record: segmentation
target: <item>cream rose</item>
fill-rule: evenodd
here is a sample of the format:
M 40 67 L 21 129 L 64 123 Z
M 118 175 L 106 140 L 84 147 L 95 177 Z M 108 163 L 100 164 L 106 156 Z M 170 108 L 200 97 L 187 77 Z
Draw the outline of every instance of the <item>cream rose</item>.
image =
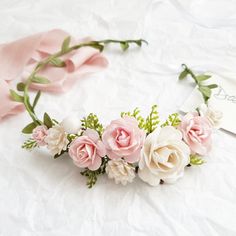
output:
M 69 141 L 67 138 L 67 134 L 64 129 L 61 125 L 56 125 L 49 129 L 47 135 L 44 140 L 46 143 L 49 150 L 51 151 L 52 155 L 56 155 L 56 154 L 60 155 L 63 150 L 65 151 L 69 142 Z
M 139 168 L 138 175 L 143 181 L 148 183 L 153 186 L 157 186 L 161 180 L 168 183 L 173 183 L 178 179 L 183 176 L 185 166 L 189 164 L 190 160 L 190 150 L 188 146 L 182 141 L 182 135 L 180 131 L 171 126 L 167 126 L 156 130 L 152 133 L 148 135 L 146 139 L 143 147 L 141 153 L 141 158 L 139 164 Z
M 135 177 L 135 169 L 132 165 L 128 163 L 124 160 L 120 158 L 120 159 L 109 160 L 106 167 L 106 172 L 108 176 L 108 178 L 113 179 L 114 179 L 116 184 L 122 183 L 120 184 L 125 185 L 129 182 L 130 183 L 131 183 Z
M 219 128 L 223 117 L 223 113 L 220 111 L 214 109 L 211 105 L 207 106 L 206 104 L 201 104 L 198 109 L 201 116 L 206 117 L 210 122 L 213 127 L 217 129 L 218 128 Z

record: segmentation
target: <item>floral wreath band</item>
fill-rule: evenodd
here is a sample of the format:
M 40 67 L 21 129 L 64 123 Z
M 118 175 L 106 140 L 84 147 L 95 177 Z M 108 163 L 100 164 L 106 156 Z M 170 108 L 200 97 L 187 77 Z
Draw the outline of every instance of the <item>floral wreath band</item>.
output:
M 17 91 L 10 90 L 11 98 L 15 101 L 23 103 L 33 122 L 28 125 L 21 131 L 26 134 L 31 134 L 31 137 L 25 141 L 22 147 L 28 150 L 44 146 L 48 148 L 52 155 L 56 158 L 60 157 L 63 153 L 68 153 L 75 165 L 82 169 L 81 174 L 87 177 L 87 185 L 90 189 L 96 182 L 99 175 L 105 174 L 116 183 L 126 184 L 138 176 L 144 181 L 154 186 L 164 183 L 173 183 L 181 177 L 182 177 L 186 166 L 196 165 L 200 165 L 204 163 L 202 156 L 207 155 L 211 149 L 212 135 L 213 129 L 218 127 L 219 122 L 222 116 L 221 112 L 214 110 L 208 106 L 208 101 L 211 96 L 211 90 L 218 86 L 215 84 L 206 85 L 205 81 L 211 77 L 205 74 L 195 75 L 187 66 L 183 64 L 183 70 L 178 78 L 181 80 L 189 76 L 192 77 L 202 95 L 205 102 L 194 111 L 189 113 L 182 117 L 177 113 L 171 114 L 165 122 L 161 122 L 159 116 L 156 105 L 152 106 L 150 114 L 145 118 L 140 114 L 140 110 L 137 108 L 132 112 L 122 112 L 120 118 L 113 120 L 110 124 L 105 127 L 99 121 L 98 117 L 92 113 L 80 120 L 74 117 L 67 117 L 61 123 L 52 118 L 46 113 L 44 113 L 43 120 L 39 119 L 35 112 L 35 108 L 42 92 L 38 91 L 32 103 L 28 93 L 31 83 L 45 84 L 50 82 L 48 79 L 37 74 L 47 66 L 64 67 L 66 63 L 62 60 L 62 56 L 83 47 L 91 47 L 97 49 L 101 52 L 107 44 L 114 43 L 120 44 L 121 48 L 125 51 L 129 48 L 130 44 L 135 44 L 141 47 L 143 43 L 148 43 L 144 40 L 112 40 L 92 41 L 76 45 L 70 46 L 70 37 L 67 37 L 63 42 L 60 50 L 56 53 L 50 55 L 38 63 L 26 81 L 17 85 Z

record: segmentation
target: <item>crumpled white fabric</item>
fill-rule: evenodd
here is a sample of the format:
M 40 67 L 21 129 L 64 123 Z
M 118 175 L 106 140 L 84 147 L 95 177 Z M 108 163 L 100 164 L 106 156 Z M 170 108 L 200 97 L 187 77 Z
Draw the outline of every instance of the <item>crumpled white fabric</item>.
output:
M 107 70 L 80 81 L 70 92 L 59 96 L 43 94 L 37 109 L 38 113 L 42 115 L 45 110 L 60 121 L 67 114 L 76 113 L 82 116 L 92 111 L 98 114 L 105 124 L 119 116 L 120 111 L 125 111 L 139 106 L 145 114 L 153 103 L 157 103 L 163 119 L 171 112 L 176 111 L 193 90 L 192 82 L 178 82 L 177 77 L 181 69 L 181 63 L 185 63 L 198 72 L 211 71 L 223 75 L 228 72 L 236 74 L 236 2 L 232 0 L 145 0 L 122 0 L 118 1 L 110 0 L 91 1 L 75 0 L 30 1 L 26 0 L 16 1 L 0 0 L 0 42 L 7 42 L 34 33 L 60 27 L 78 37 L 90 36 L 97 39 L 110 38 L 145 38 L 150 43 L 140 50 L 135 48 L 124 54 L 113 45 L 105 53 L 111 63 Z M 218 130 L 214 135 L 214 144 L 212 152 L 206 159 L 207 163 L 199 167 L 187 168 L 184 178 L 173 185 L 164 185 L 154 188 L 147 185 L 137 178 L 133 184 L 125 187 L 116 185 L 105 177 L 100 178 L 96 186 L 90 190 L 85 186 L 85 178 L 80 175 L 80 171 L 67 156 L 53 160 L 48 153 L 41 150 L 26 152 L 20 147 L 25 137 L 19 133 L 21 128 L 30 121 L 26 113 L 6 120 L 0 124 L 0 235 L 8 236 L 23 235 L 51 236 L 70 235 L 125 235 L 130 236 L 203 235 L 207 236 L 223 235 L 232 236 L 236 234 L 236 170 L 236 137 Z

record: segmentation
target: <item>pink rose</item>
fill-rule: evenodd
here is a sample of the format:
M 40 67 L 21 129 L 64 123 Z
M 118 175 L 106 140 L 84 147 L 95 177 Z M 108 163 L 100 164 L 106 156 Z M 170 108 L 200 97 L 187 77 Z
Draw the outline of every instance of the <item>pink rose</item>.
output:
M 196 153 L 201 155 L 205 155 L 210 151 L 211 147 L 211 141 L 212 127 L 208 119 L 204 117 L 199 116 L 197 113 L 188 113 L 188 114 L 184 116 L 180 125 L 179 128 L 182 132 L 184 141 L 188 144 L 192 152 L 192 153 Z
M 48 134 L 48 130 L 46 126 L 42 125 L 41 126 L 37 126 L 33 131 L 32 136 L 35 141 L 36 141 L 39 146 L 44 146 L 48 143 L 45 142 L 45 138 L 46 138 Z
M 16 102 L 11 99 L 10 96 L 10 90 L 9 92 L 10 87 L 9 83 L 0 79 L 0 120 L 10 115 L 18 114 L 19 113 L 23 111 L 24 111 L 24 105 L 21 103 Z
M 102 139 L 105 145 L 107 150 L 107 154 L 110 159 L 123 158 L 129 163 L 133 163 L 139 161 L 141 149 L 143 145 L 145 136 L 145 132 L 138 127 L 138 123 L 135 118 L 126 116 L 126 117 L 122 118 L 112 121 L 110 125 L 106 127 L 106 128 L 103 134 Z
M 84 168 L 86 167 L 91 170 L 96 170 L 100 167 L 102 162 L 102 156 L 103 158 L 106 154 L 106 150 L 104 145 L 102 141 L 101 141 L 97 132 L 91 129 L 87 129 L 83 134 L 83 136 L 81 136 L 72 141 L 72 142 L 69 147 L 69 154 L 70 156 L 73 160 L 75 165 L 79 167 Z

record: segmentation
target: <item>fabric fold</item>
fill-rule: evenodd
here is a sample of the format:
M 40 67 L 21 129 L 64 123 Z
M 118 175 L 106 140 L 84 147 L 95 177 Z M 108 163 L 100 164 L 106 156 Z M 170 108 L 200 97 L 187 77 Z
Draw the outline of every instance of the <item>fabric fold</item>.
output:
M 23 105 L 10 100 L 9 93 L 7 90 L 10 81 L 17 80 L 16 82 L 25 81 L 39 61 L 40 61 L 52 54 L 60 51 L 64 39 L 70 35 L 66 32 L 59 29 L 55 29 L 50 31 L 36 34 L 7 44 L 0 45 L 0 80 L 1 84 L 0 97 L 2 98 L 0 101 L 0 119 L 11 114 L 16 114 L 22 111 Z M 106 59 L 97 49 L 90 47 L 84 47 L 62 56 L 61 58 L 65 63 L 65 67 L 56 67 L 52 65 L 48 65 L 37 74 L 40 76 L 46 77 L 50 82 L 49 84 L 45 84 L 33 83 L 31 86 L 32 89 L 40 90 L 50 92 L 59 93 L 68 91 L 79 79 L 91 73 L 96 72 L 104 68 L 108 65 L 108 61 Z M 77 40 L 75 38 L 71 37 L 70 45 L 74 45 L 83 42 L 92 41 L 88 38 Z

